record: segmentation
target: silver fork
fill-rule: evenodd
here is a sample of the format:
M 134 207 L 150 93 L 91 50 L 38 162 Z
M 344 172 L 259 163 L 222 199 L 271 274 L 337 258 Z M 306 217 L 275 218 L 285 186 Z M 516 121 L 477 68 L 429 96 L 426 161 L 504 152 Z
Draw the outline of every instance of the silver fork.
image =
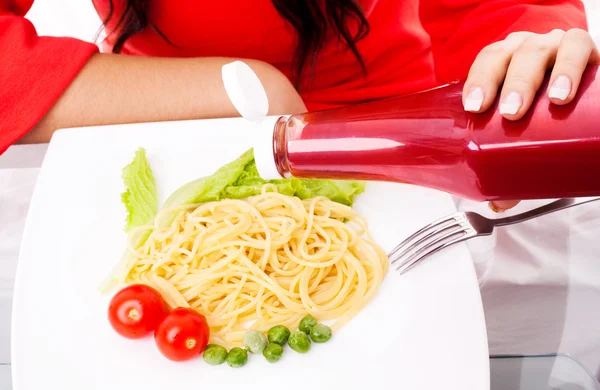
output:
M 388 256 L 392 265 L 397 265 L 397 270 L 402 274 L 408 271 L 427 257 L 451 245 L 477 237 L 491 235 L 495 227 L 510 225 L 526 221 L 544 215 L 575 206 L 600 200 L 600 198 L 564 198 L 520 214 L 504 218 L 490 219 L 473 212 L 460 212 L 453 214 L 427 225 L 409 237 L 392 250 Z

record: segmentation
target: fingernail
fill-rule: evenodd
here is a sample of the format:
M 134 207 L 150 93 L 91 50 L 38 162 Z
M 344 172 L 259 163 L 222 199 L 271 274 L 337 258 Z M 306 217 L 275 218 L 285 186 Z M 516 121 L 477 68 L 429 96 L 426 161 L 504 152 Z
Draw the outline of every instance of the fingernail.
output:
M 523 103 L 522 97 L 519 93 L 515 92 L 511 92 L 504 100 L 500 105 L 499 110 L 500 114 L 515 115 L 519 110 Z
M 469 93 L 465 100 L 464 107 L 465 111 L 474 112 L 478 112 L 481 108 L 484 98 L 484 93 L 483 89 L 479 87 L 474 87 Z
M 520 203 L 520 201 L 513 200 L 505 201 L 500 200 L 498 201 L 492 201 L 488 203 L 489 206 L 491 210 L 497 213 L 505 212 L 506 211 L 513 208 L 514 207 Z
M 571 92 L 571 80 L 566 76 L 561 75 L 557 77 L 550 89 L 549 93 L 549 97 L 561 100 L 565 100 L 569 96 Z
M 498 213 L 503 211 L 505 211 L 501 209 L 493 202 L 488 202 L 488 205 L 491 210 L 496 213 Z

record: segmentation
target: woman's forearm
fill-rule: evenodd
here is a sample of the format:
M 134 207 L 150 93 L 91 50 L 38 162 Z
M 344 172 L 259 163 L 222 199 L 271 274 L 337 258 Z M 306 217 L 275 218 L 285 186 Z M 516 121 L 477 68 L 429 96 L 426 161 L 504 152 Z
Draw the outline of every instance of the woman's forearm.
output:
M 239 116 L 224 90 L 221 74 L 221 66 L 234 60 L 230 58 L 191 58 L 187 59 L 138 57 L 109 54 L 95 54 L 53 107 L 34 129 L 21 139 L 20 143 L 33 143 L 48 142 L 55 130 L 62 128 L 99 125 Z M 300 97 L 287 78 L 272 66 L 258 61 L 248 60 L 247 64 L 255 71 L 263 84 L 269 98 L 269 114 L 286 114 L 305 111 L 305 107 Z

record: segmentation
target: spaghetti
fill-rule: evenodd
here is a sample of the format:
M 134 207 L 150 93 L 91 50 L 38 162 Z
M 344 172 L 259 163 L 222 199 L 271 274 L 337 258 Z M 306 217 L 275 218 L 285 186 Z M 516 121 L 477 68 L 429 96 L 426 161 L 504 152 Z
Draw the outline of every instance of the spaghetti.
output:
M 211 328 L 212 341 L 228 346 L 239 346 L 246 331 L 250 328 L 265 332 L 274 325 L 295 326 L 306 313 L 324 321 L 333 320 L 332 329 L 339 328 L 365 306 L 375 293 L 387 271 L 388 259 L 382 249 L 374 243 L 368 234 L 365 220 L 351 208 L 321 197 L 305 200 L 276 193 L 273 186 L 266 185 L 260 194 L 244 200 L 225 200 L 197 205 L 189 205 L 161 210 L 152 225 L 140 227 L 130 233 L 127 253 L 116 277 L 122 283 L 144 283 L 157 289 L 171 307 L 191 307 L 206 316 Z M 165 226 L 160 223 L 166 214 L 175 215 L 173 222 Z M 149 235 L 142 246 L 136 247 L 140 235 Z

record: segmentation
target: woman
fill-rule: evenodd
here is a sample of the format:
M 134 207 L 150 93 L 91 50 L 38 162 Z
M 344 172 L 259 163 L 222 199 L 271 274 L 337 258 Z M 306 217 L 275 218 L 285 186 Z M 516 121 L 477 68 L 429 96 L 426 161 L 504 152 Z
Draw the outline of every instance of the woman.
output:
M 555 104 L 565 104 L 573 99 L 583 70 L 588 63 L 598 61 L 598 53 L 586 29 L 585 14 L 581 0 L 237 0 L 232 6 L 219 2 L 187 0 L 93 0 L 99 14 L 104 20 L 108 37 L 103 43 L 104 51 L 129 55 L 99 54 L 95 45 L 67 38 L 37 37 L 33 26 L 23 17 L 34 0 L 0 0 L 0 106 L 1 110 L 0 153 L 13 143 L 47 142 L 55 129 L 76 126 L 233 116 L 238 115 L 224 92 L 220 76 L 221 66 L 235 58 L 244 58 L 253 67 L 265 86 L 271 103 L 271 114 L 289 113 L 333 107 L 422 90 L 468 75 L 463 98 L 466 111 L 481 112 L 490 107 L 502 83 L 500 112 L 509 120 L 519 119 L 526 112 L 547 68 L 553 67 L 550 96 Z

